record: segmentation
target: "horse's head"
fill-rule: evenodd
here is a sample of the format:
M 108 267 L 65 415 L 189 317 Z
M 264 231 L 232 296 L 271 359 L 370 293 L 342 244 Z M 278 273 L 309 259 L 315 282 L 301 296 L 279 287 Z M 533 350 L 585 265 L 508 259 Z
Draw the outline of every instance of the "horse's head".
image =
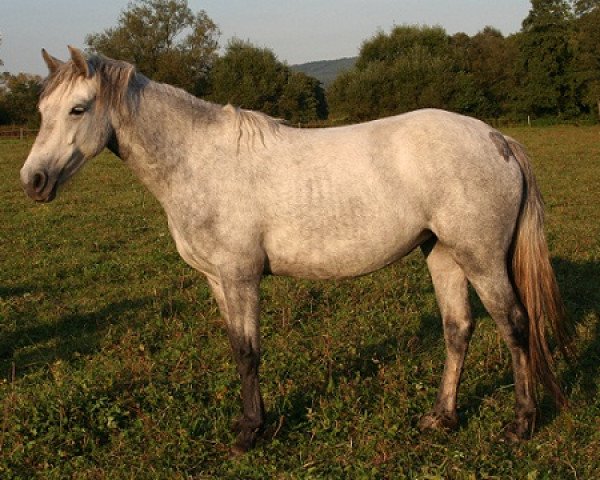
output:
M 28 157 L 21 171 L 21 180 L 26 193 L 36 201 L 48 202 L 54 199 L 58 187 L 80 169 L 87 160 L 97 155 L 106 146 L 113 131 L 109 113 L 99 101 L 100 83 L 93 64 L 87 60 L 80 50 L 69 47 L 71 58 L 68 62 L 61 62 L 43 50 L 43 57 L 49 69 L 49 75 L 45 82 L 39 105 L 42 121 L 41 128 Z

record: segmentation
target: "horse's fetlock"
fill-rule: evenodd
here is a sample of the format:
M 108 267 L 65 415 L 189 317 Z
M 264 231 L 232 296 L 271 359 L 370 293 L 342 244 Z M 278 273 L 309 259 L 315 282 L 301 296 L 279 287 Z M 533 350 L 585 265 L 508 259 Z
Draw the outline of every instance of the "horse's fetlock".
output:
M 252 418 L 242 415 L 233 422 L 232 426 L 232 430 L 237 433 L 240 433 L 246 431 L 254 431 L 260 433 L 264 428 L 264 418 Z
M 256 443 L 259 433 L 258 431 L 241 431 L 237 436 L 236 440 L 231 448 L 231 453 L 234 458 L 245 453 L 254 447 Z
M 458 414 L 454 411 L 442 411 L 434 410 L 420 418 L 419 425 L 420 430 L 455 430 L 458 426 Z
M 518 409 L 515 420 L 507 426 L 504 435 L 505 439 L 511 442 L 516 442 L 529 439 L 532 435 L 535 427 L 536 410 L 526 409 Z

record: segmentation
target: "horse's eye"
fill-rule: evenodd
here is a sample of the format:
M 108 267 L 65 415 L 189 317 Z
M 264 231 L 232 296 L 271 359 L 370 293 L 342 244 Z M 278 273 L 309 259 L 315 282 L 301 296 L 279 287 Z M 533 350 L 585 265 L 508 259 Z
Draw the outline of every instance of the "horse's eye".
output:
M 70 114 L 71 115 L 75 116 L 79 116 L 86 112 L 86 108 L 82 106 L 76 106 L 71 109 Z

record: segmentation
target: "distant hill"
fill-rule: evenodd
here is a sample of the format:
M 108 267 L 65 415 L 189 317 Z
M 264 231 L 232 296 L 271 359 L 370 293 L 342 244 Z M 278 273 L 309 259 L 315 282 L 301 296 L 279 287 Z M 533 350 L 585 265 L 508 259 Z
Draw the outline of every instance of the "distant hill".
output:
M 346 57 L 334 60 L 329 60 L 315 61 L 302 64 L 293 65 L 289 66 L 292 70 L 301 72 L 318 79 L 326 87 L 330 85 L 341 72 L 352 69 L 356 63 L 357 57 Z

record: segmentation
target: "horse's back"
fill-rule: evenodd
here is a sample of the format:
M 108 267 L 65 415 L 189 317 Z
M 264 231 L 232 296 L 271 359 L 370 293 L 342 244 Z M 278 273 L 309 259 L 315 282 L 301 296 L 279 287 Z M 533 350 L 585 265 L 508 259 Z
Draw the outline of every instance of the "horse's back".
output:
M 451 244 L 466 236 L 474 243 L 481 238 L 481 230 L 495 242 L 502 243 L 511 235 L 518 212 L 522 187 L 518 165 L 503 158 L 489 135 L 494 129 L 477 120 L 437 110 L 426 110 L 347 127 L 301 132 L 291 139 L 286 151 L 287 159 L 272 159 L 284 166 L 278 180 L 270 182 L 264 213 L 268 218 L 264 239 L 273 272 L 303 276 L 352 276 L 374 270 L 406 254 L 433 233 Z

